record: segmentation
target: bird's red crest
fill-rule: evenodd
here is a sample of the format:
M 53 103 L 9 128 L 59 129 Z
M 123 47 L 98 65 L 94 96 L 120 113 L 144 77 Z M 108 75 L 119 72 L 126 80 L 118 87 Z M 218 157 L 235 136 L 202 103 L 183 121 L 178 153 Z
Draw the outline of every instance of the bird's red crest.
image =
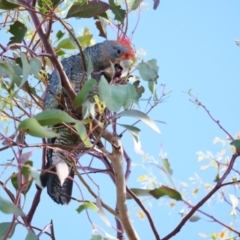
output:
M 126 46 L 131 47 L 131 41 L 126 37 L 121 37 L 120 39 L 119 37 L 117 41 L 122 44 Z
M 129 49 L 128 53 L 124 54 L 122 57 L 122 59 L 127 60 L 125 59 L 134 60 L 135 58 L 135 53 L 131 45 L 131 41 L 126 37 L 122 37 L 118 38 L 117 42 L 118 42 L 125 46 Z

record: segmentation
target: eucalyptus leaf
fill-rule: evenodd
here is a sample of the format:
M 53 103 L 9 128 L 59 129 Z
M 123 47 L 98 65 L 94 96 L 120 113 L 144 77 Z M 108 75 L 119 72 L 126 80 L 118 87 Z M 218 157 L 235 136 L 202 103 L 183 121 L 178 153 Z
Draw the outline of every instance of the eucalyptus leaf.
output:
M 142 131 L 138 128 L 134 126 L 125 124 L 117 124 L 127 129 L 131 134 L 137 143 L 138 141 L 139 143 L 139 132 Z
M 23 216 L 25 217 L 26 216 L 20 208 L 19 208 L 11 202 L 1 197 L 0 198 L 0 211 L 2 211 L 4 213 L 9 214 L 13 214 Z
M 33 231 L 28 231 L 28 233 L 25 239 L 26 240 L 38 240 L 39 239 Z
M 121 22 L 122 25 L 124 25 L 124 20 L 126 15 L 126 11 L 121 8 L 121 6 L 115 3 L 114 0 L 109 0 L 110 8 L 113 13 L 115 17 L 114 19 L 120 22 Z
M 96 80 L 92 79 L 89 79 L 83 86 L 79 93 L 77 95 L 73 102 L 76 107 L 80 107 L 87 99 L 87 97 L 89 93 L 92 89 L 93 87 L 97 85 L 97 84 Z
M 8 44 L 16 43 L 20 43 L 22 42 L 24 37 L 27 32 L 27 27 L 21 22 L 17 20 L 18 21 L 14 21 L 14 23 L 10 25 L 9 32 L 14 36 L 12 37 L 11 37 L 9 42 Z M 6 2 L 8 6 L 9 5 L 11 9 L 11 7 L 15 8 L 20 6 L 13 4 L 6 1 Z M 4 3 L 5 1 L 5 0 L 2 1 L 0 5 Z
M 20 55 L 23 68 L 23 74 L 21 83 L 19 87 L 21 88 L 27 80 L 28 76 L 30 72 L 30 67 L 25 53 L 21 52 Z
M 140 197 L 151 196 L 150 191 L 152 190 L 148 189 L 144 189 L 134 188 L 129 189 L 137 196 Z M 131 195 L 129 194 L 127 194 L 127 199 L 132 199 Z
M 79 213 L 80 213 L 84 210 L 88 210 L 87 209 L 91 210 L 98 211 L 98 207 L 93 203 L 92 202 L 88 202 L 83 204 L 82 204 L 75 210 Z
M 173 199 L 178 200 L 182 200 L 181 194 L 177 191 L 176 190 L 163 185 L 163 186 L 160 187 L 152 190 L 149 192 L 151 195 L 157 199 L 158 199 L 164 196 L 167 196 Z
M 59 42 L 56 48 L 57 50 L 60 49 L 76 49 L 75 43 L 74 45 L 70 37 L 64 39 Z M 85 35 L 83 36 L 77 37 L 77 41 L 78 40 L 80 45 L 83 47 L 89 44 L 92 38 L 92 35 Z
M 31 73 L 36 77 L 38 77 L 38 74 L 42 66 L 42 63 L 40 59 L 38 58 L 32 58 L 29 60 L 30 64 L 30 73 Z
M 34 117 L 38 122 L 41 126 L 50 126 L 55 125 L 61 123 L 76 123 L 77 121 L 65 112 L 61 110 L 55 109 L 52 110 L 48 109 L 47 109 L 36 115 Z
M 88 1 L 84 3 L 79 2 L 75 2 L 70 8 L 67 14 L 66 18 L 70 18 L 74 17 L 81 18 L 90 18 L 95 17 L 105 12 L 109 9 L 109 4 L 99 0 L 97 1 L 92 0 L 94 1 Z
M 4 223 L 0 223 L 0 239 L 2 239 L 0 240 L 5 239 L 6 234 L 7 234 L 9 229 L 12 224 L 11 222 L 2 222 Z M 17 224 L 15 221 L 13 224 L 12 230 L 8 236 L 9 239 L 13 236 L 15 229 L 17 225 Z
M 43 128 L 38 122 L 35 118 L 29 118 L 24 120 L 19 124 L 18 129 L 19 130 L 20 130 L 33 136 L 43 138 L 51 138 L 56 137 L 59 135 L 53 131 L 48 131 Z
M 136 91 L 137 87 L 129 83 L 124 85 L 112 85 L 108 84 L 108 83 L 104 76 L 101 76 L 101 79 L 99 83 L 99 95 L 101 100 L 106 104 L 107 108 L 113 111 L 118 112 L 121 108 L 122 106 L 125 110 L 126 109 L 130 106 L 131 103 L 134 103 L 138 105 L 138 101 L 141 96 L 141 94 L 140 94 Z
M 126 110 L 124 111 L 123 111 L 117 114 L 113 115 L 112 119 L 113 118 L 118 118 L 124 116 L 129 117 L 133 117 L 139 119 L 145 123 L 158 133 L 161 133 L 159 129 L 152 119 L 149 118 L 148 115 L 138 110 Z
M 159 76 L 158 75 L 159 67 L 157 65 L 157 61 L 156 59 L 152 59 L 147 62 L 143 62 L 139 63 L 137 67 L 139 71 L 140 75 L 142 79 L 148 81 L 152 81 L 156 82 Z
M 83 123 L 79 121 L 75 124 L 75 128 L 79 134 L 79 135 L 85 146 L 90 147 L 91 147 L 91 143 L 85 127 Z
M 131 10 L 136 10 L 142 2 L 144 0 L 134 0 L 131 5 Z
M 4 70 L 4 71 L 8 76 L 11 80 L 13 85 L 14 83 L 18 86 L 20 86 L 22 80 L 21 79 L 15 72 L 12 66 L 9 64 L 3 61 L 0 61 L 0 69 Z M 1 71 L 0 76 L 5 77 Z

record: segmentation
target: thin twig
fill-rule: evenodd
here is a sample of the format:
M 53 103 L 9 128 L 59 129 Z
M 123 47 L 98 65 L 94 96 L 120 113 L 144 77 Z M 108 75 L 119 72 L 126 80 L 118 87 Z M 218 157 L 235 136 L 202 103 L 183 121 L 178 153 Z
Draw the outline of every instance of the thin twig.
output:
M 50 226 L 52 240 L 55 240 L 54 228 L 53 221 L 52 219 L 51 221 L 51 228 Z
M 127 192 L 135 201 L 140 207 L 146 215 L 150 224 L 151 227 L 155 236 L 156 240 L 160 240 L 160 237 L 157 231 L 153 221 L 149 213 L 142 203 L 136 195 L 128 188 L 127 187 Z
M 83 178 L 79 172 L 78 171 L 76 166 L 75 161 L 73 158 L 72 161 L 74 171 L 82 183 L 87 189 L 90 194 L 96 199 L 98 198 L 97 194 L 94 193 L 91 188 Z M 118 214 L 110 207 L 102 201 L 101 202 L 102 206 L 107 210 L 113 215 L 117 217 L 118 217 Z
M 212 195 L 216 192 L 223 186 L 222 184 L 230 172 L 234 164 L 236 159 L 240 156 L 240 153 L 238 152 L 232 156 L 231 160 L 227 169 L 223 175 L 213 189 L 201 200 L 194 206 L 191 210 L 182 220 L 178 225 L 172 232 L 162 239 L 163 240 L 167 240 L 169 239 L 178 233 L 184 225 L 191 217 L 206 201 L 210 199 Z
M 210 112 L 205 105 L 204 105 L 194 96 L 190 93 L 189 94 L 193 99 L 194 100 L 190 99 L 191 103 L 192 102 L 203 108 L 207 113 L 210 118 L 218 125 L 220 129 L 224 131 L 227 135 L 227 136 L 231 138 L 232 142 L 234 139 L 228 131 L 221 125 L 219 120 L 214 119 L 214 118 Z

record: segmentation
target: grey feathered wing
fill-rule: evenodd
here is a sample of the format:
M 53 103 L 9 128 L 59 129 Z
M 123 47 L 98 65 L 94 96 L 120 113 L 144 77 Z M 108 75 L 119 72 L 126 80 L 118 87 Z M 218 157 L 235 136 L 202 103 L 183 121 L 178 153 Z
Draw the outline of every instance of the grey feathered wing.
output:
M 60 204 L 68 204 L 71 199 L 72 190 L 73 186 L 73 181 L 67 177 L 61 186 L 60 180 L 56 172 L 56 162 L 53 162 L 53 159 L 57 159 L 57 162 L 63 160 L 68 164 L 69 175 L 72 179 L 74 177 L 74 173 L 70 159 L 67 152 L 65 153 L 48 148 L 47 151 L 47 160 L 46 169 L 49 169 L 56 174 L 47 172 L 41 176 L 42 183 L 44 187 L 47 186 L 47 191 L 51 198 L 56 202 Z M 62 106 L 60 102 L 61 97 L 68 97 L 66 96 L 62 96 L 64 93 L 58 73 L 55 70 L 50 77 L 49 82 L 49 87 L 46 94 L 45 109 L 64 109 L 64 107 L 68 108 L 68 111 L 71 111 L 71 106 Z M 81 59 L 79 55 L 75 55 L 70 57 L 63 60 L 62 63 L 65 72 L 70 81 L 75 87 L 75 91 L 78 92 L 80 88 L 80 82 L 82 79 L 82 65 Z M 78 135 L 74 134 L 72 131 L 65 127 L 58 126 L 57 131 L 60 136 L 52 139 L 48 139 L 48 143 L 55 143 L 65 145 L 69 145 L 74 146 L 79 145 L 81 141 Z M 72 157 L 76 159 L 80 151 L 73 151 L 71 154 Z

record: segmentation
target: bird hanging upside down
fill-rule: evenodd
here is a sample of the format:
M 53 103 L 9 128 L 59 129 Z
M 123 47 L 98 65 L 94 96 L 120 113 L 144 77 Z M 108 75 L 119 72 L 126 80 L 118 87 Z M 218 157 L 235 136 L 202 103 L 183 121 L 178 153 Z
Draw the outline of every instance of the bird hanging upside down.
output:
M 47 160 L 46 169 L 50 168 L 50 170 L 56 173 L 44 172 L 41 177 L 42 185 L 47 187 L 47 192 L 54 201 L 60 204 L 67 204 L 70 202 L 71 198 L 73 183 L 72 178 L 74 177 L 74 173 L 71 159 L 78 160 L 79 150 L 70 151 L 70 153 L 68 153 L 47 148 Z M 93 68 L 92 78 L 99 82 L 101 74 L 103 74 L 105 69 L 110 67 L 112 62 L 113 64 L 123 60 L 131 60 L 135 59 L 135 52 L 131 46 L 130 41 L 125 38 L 121 38 L 120 40 L 114 41 L 107 40 L 101 43 L 98 43 L 85 49 L 84 52 L 88 54 L 92 62 Z M 56 70 L 51 75 L 49 79 L 49 86 L 46 93 L 45 109 L 61 109 L 70 112 L 74 111 L 70 103 L 70 100 L 62 87 L 60 78 Z M 61 61 L 67 76 L 75 90 L 76 94 L 81 90 L 81 88 L 87 80 L 87 74 L 84 73 L 82 59 L 80 54 L 76 54 Z M 83 144 L 79 136 L 65 126 L 61 126 L 57 128 L 59 135 L 59 137 L 48 140 L 48 143 L 52 143 L 76 147 Z M 61 172 L 61 167 L 66 167 L 67 165 L 68 174 L 71 178 L 60 179 L 57 173 Z M 97 86 L 92 89 L 88 95 L 88 100 L 93 102 L 93 96 L 98 94 L 98 88 Z M 59 96 L 63 96 L 64 100 L 59 101 Z M 63 107 L 64 102 L 67 104 Z

